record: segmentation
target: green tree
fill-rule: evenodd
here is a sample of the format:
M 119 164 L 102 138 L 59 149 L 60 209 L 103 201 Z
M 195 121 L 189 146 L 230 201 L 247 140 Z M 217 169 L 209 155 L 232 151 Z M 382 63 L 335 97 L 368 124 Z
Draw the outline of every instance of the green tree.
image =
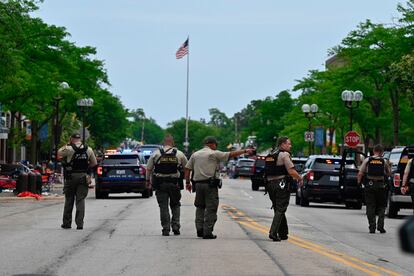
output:
M 142 108 L 138 109 L 129 111 L 129 116 L 134 119 L 130 124 L 128 133 L 129 137 L 130 137 L 136 140 L 145 142 L 147 144 L 158 144 L 162 143 L 163 138 L 164 134 L 164 130 L 158 125 L 154 119 L 150 118 L 146 118 L 144 110 Z
M 47 123 L 51 123 L 55 115 L 55 98 L 60 97 L 61 115 L 59 119 L 60 125 L 67 115 L 77 113 L 80 119 L 80 114 L 75 100 L 85 97 L 92 97 L 95 101 L 95 105 L 92 109 L 97 118 L 90 115 L 86 116 L 86 123 L 91 125 L 91 132 L 98 143 L 112 143 L 121 136 L 125 134 L 126 126 L 125 111 L 120 101 L 113 96 L 107 91 L 101 88 L 102 84 L 110 85 L 102 62 L 91 57 L 97 53 L 93 47 L 77 47 L 66 39 L 68 34 L 64 28 L 46 24 L 40 19 L 31 17 L 29 13 L 37 8 L 37 1 L 20 0 L 0 2 L 0 56 L 1 60 L 0 69 L 0 102 L 14 114 L 23 113 L 26 118 L 32 120 L 31 158 L 34 163 L 37 158 L 37 130 Z M 70 83 L 70 89 L 61 90 L 58 84 L 63 81 Z M 16 135 L 11 135 L 10 139 L 13 146 L 20 138 Z M 108 131 L 108 127 L 115 121 L 120 122 Z M 107 116 L 98 114 L 109 111 Z M 13 119 L 18 120 L 23 117 L 19 117 Z M 19 133 L 18 130 L 11 133 Z
M 224 137 L 220 136 L 220 132 L 218 128 L 199 122 L 200 121 L 189 120 L 188 128 L 189 132 L 189 143 L 190 141 L 189 150 L 190 155 L 194 151 L 200 149 L 204 146 L 203 141 L 206 136 L 216 136 L 219 142 L 218 149 L 225 150 L 227 145 L 221 141 Z M 179 149 L 183 149 L 184 138 L 185 130 L 185 123 L 186 121 L 183 117 L 182 119 L 174 121 L 168 124 L 166 132 L 174 136 L 175 141 L 176 145 Z

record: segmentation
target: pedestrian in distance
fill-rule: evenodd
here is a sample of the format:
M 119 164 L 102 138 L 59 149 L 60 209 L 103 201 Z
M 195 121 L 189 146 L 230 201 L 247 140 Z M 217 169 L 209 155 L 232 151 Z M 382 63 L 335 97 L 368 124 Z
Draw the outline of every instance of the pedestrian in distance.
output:
M 63 222 L 61 226 L 64 229 L 70 229 L 72 222 L 72 213 L 75 202 L 76 202 L 76 211 L 75 220 L 78 230 L 82 230 L 84 225 L 85 205 L 85 199 L 87 196 L 91 177 L 89 175 L 97 164 L 96 158 L 92 148 L 82 144 L 80 135 L 76 133 L 72 135 L 68 144 L 59 149 L 58 154 L 58 159 L 60 159 L 64 168 L 64 186 L 63 190 L 65 195 L 65 201 L 63 215 Z
M 196 208 L 195 223 L 197 233 L 197 237 L 201 237 L 204 239 L 215 239 L 218 237 L 213 234 L 214 226 L 217 220 L 217 212 L 219 204 L 219 196 L 218 189 L 221 188 L 221 181 L 219 172 L 220 162 L 228 161 L 231 158 L 244 154 L 252 155 L 253 149 L 245 149 L 228 152 L 224 152 L 217 150 L 218 143 L 216 138 L 212 136 L 209 136 L 204 139 L 204 148 L 193 153 L 188 162 L 185 168 L 186 189 L 190 192 L 194 190 L 196 194 L 194 204 Z M 190 180 L 190 174 L 192 174 L 191 181 Z
M 183 189 L 183 170 L 188 161 L 184 154 L 176 148 L 174 146 L 174 138 L 170 135 L 166 135 L 164 138 L 163 147 L 152 154 L 149 159 L 147 165 L 146 177 L 149 188 L 151 185 L 156 192 L 156 196 L 160 211 L 160 217 L 162 228 L 162 236 L 169 236 L 171 228 L 175 236 L 176 235 L 180 235 L 180 209 L 181 189 Z M 171 210 L 172 218 L 170 215 L 169 206 Z
M 411 195 L 413 212 L 414 214 L 414 158 L 411 158 L 408 162 L 405 168 L 401 190 L 402 194 L 405 194 L 410 193 Z
M 269 238 L 274 241 L 288 240 L 288 226 L 286 216 L 285 214 L 289 205 L 290 195 L 290 186 L 294 177 L 297 180 L 299 185 L 303 185 L 303 180 L 296 170 L 292 161 L 290 152 L 292 144 L 289 138 L 285 136 L 278 138 L 276 149 L 271 152 L 265 159 L 265 172 L 267 183 L 267 191 L 272 204 L 274 215 L 269 234 Z
M 387 202 L 387 197 L 388 179 L 391 174 L 390 166 L 388 161 L 382 157 L 384 149 L 382 145 L 379 144 L 374 146 L 373 151 L 374 155 L 365 159 L 361 165 L 358 173 L 357 180 L 360 185 L 363 183 L 365 190 L 366 212 L 369 225 L 369 233 L 374 234 L 377 229 L 381 233 L 386 233 L 384 226 L 385 211 Z M 376 216 L 378 216 L 378 219 L 376 223 Z

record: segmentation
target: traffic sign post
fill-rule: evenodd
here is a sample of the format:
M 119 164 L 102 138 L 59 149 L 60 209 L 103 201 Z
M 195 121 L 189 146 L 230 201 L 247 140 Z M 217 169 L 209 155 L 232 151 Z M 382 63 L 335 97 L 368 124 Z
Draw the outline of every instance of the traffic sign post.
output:
M 344 142 L 348 147 L 353 148 L 357 147 L 358 144 L 360 144 L 360 135 L 355 131 L 350 131 L 345 135 L 344 140 Z
M 306 142 L 313 142 L 314 140 L 314 132 L 312 131 L 308 131 L 304 133 L 304 138 Z

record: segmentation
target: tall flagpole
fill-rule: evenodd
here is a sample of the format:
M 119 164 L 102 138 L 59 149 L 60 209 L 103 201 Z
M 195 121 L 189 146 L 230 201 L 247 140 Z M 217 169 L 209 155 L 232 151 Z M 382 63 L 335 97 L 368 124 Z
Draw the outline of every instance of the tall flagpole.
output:
M 184 144 L 185 148 L 185 152 L 188 157 L 189 140 L 188 133 L 189 114 L 188 116 L 189 102 L 189 57 L 190 53 L 189 44 L 190 46 L 189 40 L 189 36 L 188 38 L 188 43 L 187 48 L 188 46 L 187 61 L 187 81 L 186 100 L 186 117 L 185 136 L 185 142 Z

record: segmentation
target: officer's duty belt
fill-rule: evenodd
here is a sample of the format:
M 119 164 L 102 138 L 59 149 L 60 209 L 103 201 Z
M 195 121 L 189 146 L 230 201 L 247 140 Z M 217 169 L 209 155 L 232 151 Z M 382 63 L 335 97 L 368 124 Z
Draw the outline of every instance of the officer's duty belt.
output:
M 203 183 L 208 184 L 212 181 L 209 179 L 205 180 L 197 181 L 192 181 L 196 184 L 202 184 Z
M 177 182 L 179 178 L 167 177 L 156 177 L 156 180 L 162 182 L 175 183 Z
M 267 181 L 282 181 L 286 179 L 286 177 L 282 177 L 284 178 L 267 178 Z
M 371 179 L 367 178 L 366 180 L 369 182 L 378 183 L 383 183 L 386 181 L 383 179 Z

